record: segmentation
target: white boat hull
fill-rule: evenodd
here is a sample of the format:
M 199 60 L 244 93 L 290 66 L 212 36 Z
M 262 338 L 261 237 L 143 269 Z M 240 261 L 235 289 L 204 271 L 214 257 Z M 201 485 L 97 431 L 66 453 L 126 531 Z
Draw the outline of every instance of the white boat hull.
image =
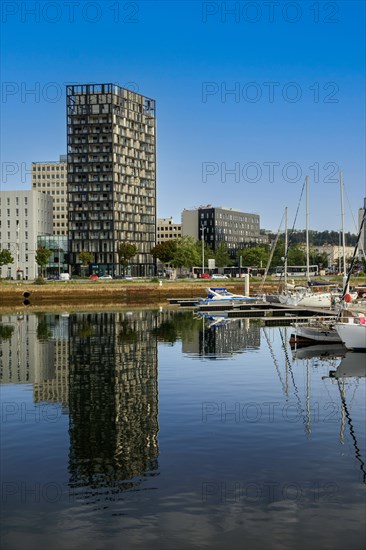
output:
M 331 308 L 332 295 L 329 293 L 313 293 L 305 292 L 307 293 L 302 293 L 290 295 L 283 295 L 279 297 L 281 303 L 285 305 L 292 305 L 304 307 L 325 308 Z
M 366 324 L 344 323 L 336 323 L 334 326 L 336 330 L 342 341 L 348 349 L 361 350 L 366 350 Z

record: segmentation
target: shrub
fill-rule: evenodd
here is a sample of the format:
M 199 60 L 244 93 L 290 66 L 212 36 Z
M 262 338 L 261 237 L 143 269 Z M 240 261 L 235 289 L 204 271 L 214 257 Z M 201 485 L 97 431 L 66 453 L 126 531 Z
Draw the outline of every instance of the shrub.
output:
M 34 280 L 33 284 L 38 285 L 45 285 L 46 283 L 46 282 L 43 278 L 39 277 Z

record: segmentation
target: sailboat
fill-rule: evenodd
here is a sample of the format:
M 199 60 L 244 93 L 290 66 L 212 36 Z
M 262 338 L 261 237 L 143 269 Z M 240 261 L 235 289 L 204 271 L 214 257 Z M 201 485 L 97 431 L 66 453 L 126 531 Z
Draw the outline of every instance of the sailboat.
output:
M 281 304 L 315 308 L 331 308 L 332 302 L 332 292 L 314 292 L 308 287 L 304 287 L 300 288 L 298 287 L 293 290 L 279 296 L 279 300 Z M 310 264 L 309 241 L 309 236 L 308 217 L 309 213 L 308 204 L 308 176 L 306 176 L 306 253 L 306 273 L 308 285 L 310 281 Z M 285 250 L 285 254 L 287 259 L 287 250 Z M 286 275 L 286 264 L 285 266 L 285 277 Z
M 348 349 L 359 350 L 366 350 L 366 317 L 363 312 L 347 311 L 347 302 L 343 299 L 343 307 L 340 311 L 337 322 L 333 325 L 342 341 Z M 342 299 L 346 297 L 349 286 L 349 282 L 351 274 L 352 273 L 363 228 L 365 222 L 366 210 L 365 208 L 363 215 L 356 244 L 354 250 L 352 260 L 344 286 Z

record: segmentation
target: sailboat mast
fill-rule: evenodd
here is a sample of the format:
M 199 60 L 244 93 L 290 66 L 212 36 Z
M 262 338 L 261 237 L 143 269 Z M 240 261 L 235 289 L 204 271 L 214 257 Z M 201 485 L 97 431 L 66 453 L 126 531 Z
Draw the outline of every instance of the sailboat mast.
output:
M 308 176 L 306 176 L 306 275 L 308 282 L 310 279 L 310 271 L 309 252 L 309 227 L 308 220 L 309 216 L 308 205 Z
M 344 208 L 343 187 L 343 180 L 342 173 L 340 170 L 340 186 L 341 208 L 341 227 L 342 243 L 343 265 L 343 283 L 344 285 L 345 281 L 347 275 L 346 264 L 345 238 L 344 221 Z
M 285 293 L 287 289 L 287 279 L 288 251 L 288 207 L 285 207 L 285 252 L 284 273 L 284 279 Z

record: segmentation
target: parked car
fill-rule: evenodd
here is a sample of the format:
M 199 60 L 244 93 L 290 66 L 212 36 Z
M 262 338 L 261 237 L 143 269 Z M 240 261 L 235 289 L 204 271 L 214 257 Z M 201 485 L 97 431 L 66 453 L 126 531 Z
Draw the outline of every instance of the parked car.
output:
M 99 278 L 97 275 L 93 274 L 89 276 L 89 279 L 92 281 L 97 281 Z
M 206 279 L 210 279 L 211 277 L 211 275 L 207 273 L 203 273 L 199 275 L 199 278 Z
M 228 279 L 230 278 L 226 275 L 222 274 L 213 274 L 211 278 L 214 279 Z
M 100 276 L 99 279 L 100 280 L 111 280 L 113 277 L 110 275 L 102 275 L 104 276 Z

